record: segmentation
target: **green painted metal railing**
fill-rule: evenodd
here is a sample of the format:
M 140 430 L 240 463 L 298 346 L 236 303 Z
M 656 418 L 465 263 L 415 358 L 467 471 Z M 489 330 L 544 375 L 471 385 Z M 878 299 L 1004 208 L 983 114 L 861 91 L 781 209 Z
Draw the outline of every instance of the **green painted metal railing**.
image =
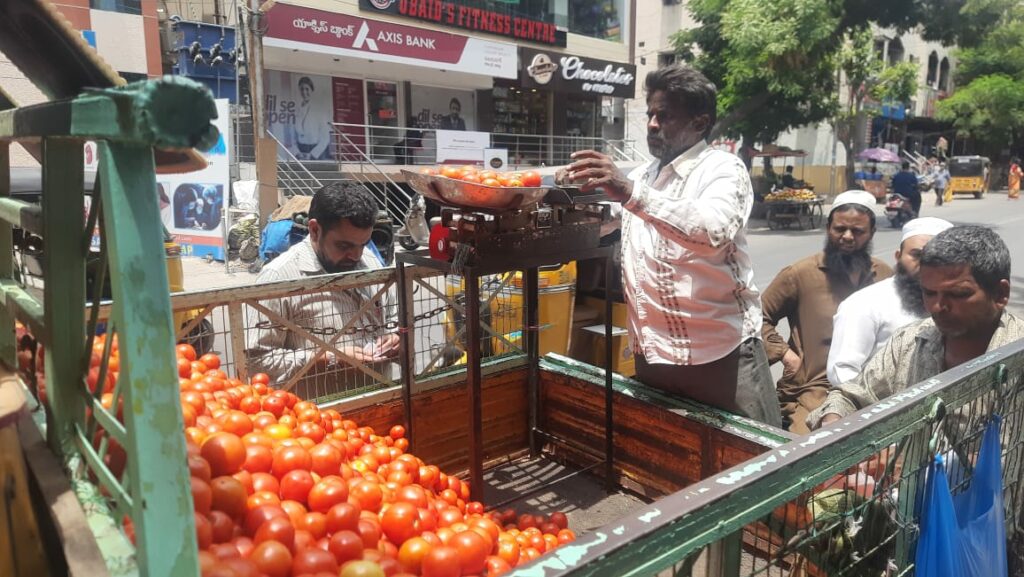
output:
M 1024 490 L 1022 483 L 1024 444 L 1024 341 L 1019 341 L 921 383 L 813 434 L 793 440 L 730 470 L 643 507 L 510 574 L 517 577 L 688 575 L 692 574 L 739 575 L 881 576 L 912 575 L 926 468 L 936 452 L 945 454 L 954 493 L 967 487 L 984 428 L 994 414 L 1002 415 L 1003 480 L 1011 575 L 1023 571 L 1021 518 Z
M 0 360 L 15 368 L 14 320 L 22 320 L 44 348 L 48 404 L 45 433 L 53 451 L 62 459 L 83 505 L 92 515 L 112 575 L 178 576 L 198 574 L 197 549 L 188 474 L 174 346 L 174 336 L 155 179 L 154 147 L 173 149 L 210 148 L 219 136 L 210 122 L 217 116 L 209 90 L 189 80 L 168 77 L 120 88 L 88 91 L 75 98 L 0 112 L 0 304 Z M 43 154 L 42 212 L 10 199 L 9 146 L 12 141 L 41 139 Z M 13 263 L 12 224 L 41 235 L 45 240 L 42 300 L 18 282 Z M 83 144 L 87 139 L 98 141 L 100 162 L 94 201 L 84 218 Z M 109 267 L 114 308 L 103 339 L 96 339 L 99 304 L 107 263 Z M 86 295 L 86 260 L 96 225 L 100 233 L 100 271 L 94 295 Z M 116 346 L 121 364 L 105 408 L 102 400 L 108 360 Z M 91 357 L 96 353 L 102 358 L 95 391 L 87 383 Z M 131 522 L 137 547 L 132 551 L 117 526 Z M 82 308 L 88 300 L 96 306 Z

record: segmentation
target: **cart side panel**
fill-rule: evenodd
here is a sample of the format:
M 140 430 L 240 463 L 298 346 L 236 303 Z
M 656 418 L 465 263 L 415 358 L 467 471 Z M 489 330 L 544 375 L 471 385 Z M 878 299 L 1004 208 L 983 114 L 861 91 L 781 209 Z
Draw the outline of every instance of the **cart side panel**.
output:
M 413 437 L 410 451 L 425 461 L 437 465 L 446 472 L 460 472 L 468 469 L 468 392 L 465 382 L 413 395 Z M 527 417 L 526 370 L 520 368 L 484 376 L 482 384 L 483 407 L 482 407 L 484 462 L 525 450 L 528 446 Z M 400 398 L 392 401 L 348 411 L 342 405 L 335 408 L 342 412 L 344 418 L 352 419 L 364 426 L 371 426 L 379 434 L 386 434 L 390 426 L 403 421 L 403 406 Z
M 766 451 L 768 447 L 678 414 L 677 410 L 634 398 L 617 391 L 614 395 L 615 447 L 614 464 L 622 485 L 651 496 L 671 493 Z M 599 460 L 604 444 L 604 387 L 583 379 L 558 372 L 541 371 L 541 428 L 555 437 L 550 446 L 554 453 L 573 463 L 585 466 Z

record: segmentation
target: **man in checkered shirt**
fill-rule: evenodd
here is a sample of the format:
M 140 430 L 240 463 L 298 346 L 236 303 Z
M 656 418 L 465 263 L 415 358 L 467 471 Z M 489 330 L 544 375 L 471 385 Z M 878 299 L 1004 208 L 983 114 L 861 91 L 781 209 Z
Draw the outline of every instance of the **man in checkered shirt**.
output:
M 754 198 L 748 172 L 741 160 L 728 152 L 711 148 L 706 141 L 716 120 L 716 88 L 706 77 L 685 65 L 673 65 L 651 72 L 645 80 L 648 110 L 648 146 L 656 159 L 625 176 L 607 155 L 594 151 L 575 152 L 568 179 L 581 182 L 583 191 L 601 188 L 617 203 L 612 210 L 621 214 L 623 285 L 629 313 L 629 328 L 639 381 L 778 427 L 782 422 L 760 333 L 762 318 L 759 295 L 754 283 L 745 231 Z

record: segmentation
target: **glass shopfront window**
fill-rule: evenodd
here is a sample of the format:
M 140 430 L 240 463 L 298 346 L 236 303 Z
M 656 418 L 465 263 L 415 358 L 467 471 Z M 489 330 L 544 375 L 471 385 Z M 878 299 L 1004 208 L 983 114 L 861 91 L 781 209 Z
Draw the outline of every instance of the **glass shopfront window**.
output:
M 597 132 L 597 101 L 592 98 L 567 98 L 566 103 L 566 136 L 587 138 L 600 136 Z
M 550 163 L 549 120 L 549 93 L 526 88 L 499 85 L 493 88 L 493 128 L 492 143 L 495 148 L 503 148 L 509 151 L 509 162 L 514 164 L 538 166 L 545 163 Z
M 622 42 L 623 38 L 623 31 L 625 12 L 624 0 L 568 0 L 568 32 L 605 40 Z
M 395 145 L 398 141 L 399 112 L 398 107 L 398 89 L 396 83 L 383 81 L 366 81 L 366 96 L 369 125 L 370 155 L 374 161 L 392 163 L 396 162 Z

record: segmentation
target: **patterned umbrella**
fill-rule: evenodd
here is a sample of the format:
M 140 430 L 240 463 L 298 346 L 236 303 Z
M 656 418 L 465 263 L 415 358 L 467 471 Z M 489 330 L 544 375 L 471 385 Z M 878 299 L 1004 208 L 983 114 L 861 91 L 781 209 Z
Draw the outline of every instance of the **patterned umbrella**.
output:
M 901 160 L 899 156 L 895 153 L 883 148 L 870 148 L 864 150 L 857 155 L 857 159 L 885 163 L 899 163 Z

